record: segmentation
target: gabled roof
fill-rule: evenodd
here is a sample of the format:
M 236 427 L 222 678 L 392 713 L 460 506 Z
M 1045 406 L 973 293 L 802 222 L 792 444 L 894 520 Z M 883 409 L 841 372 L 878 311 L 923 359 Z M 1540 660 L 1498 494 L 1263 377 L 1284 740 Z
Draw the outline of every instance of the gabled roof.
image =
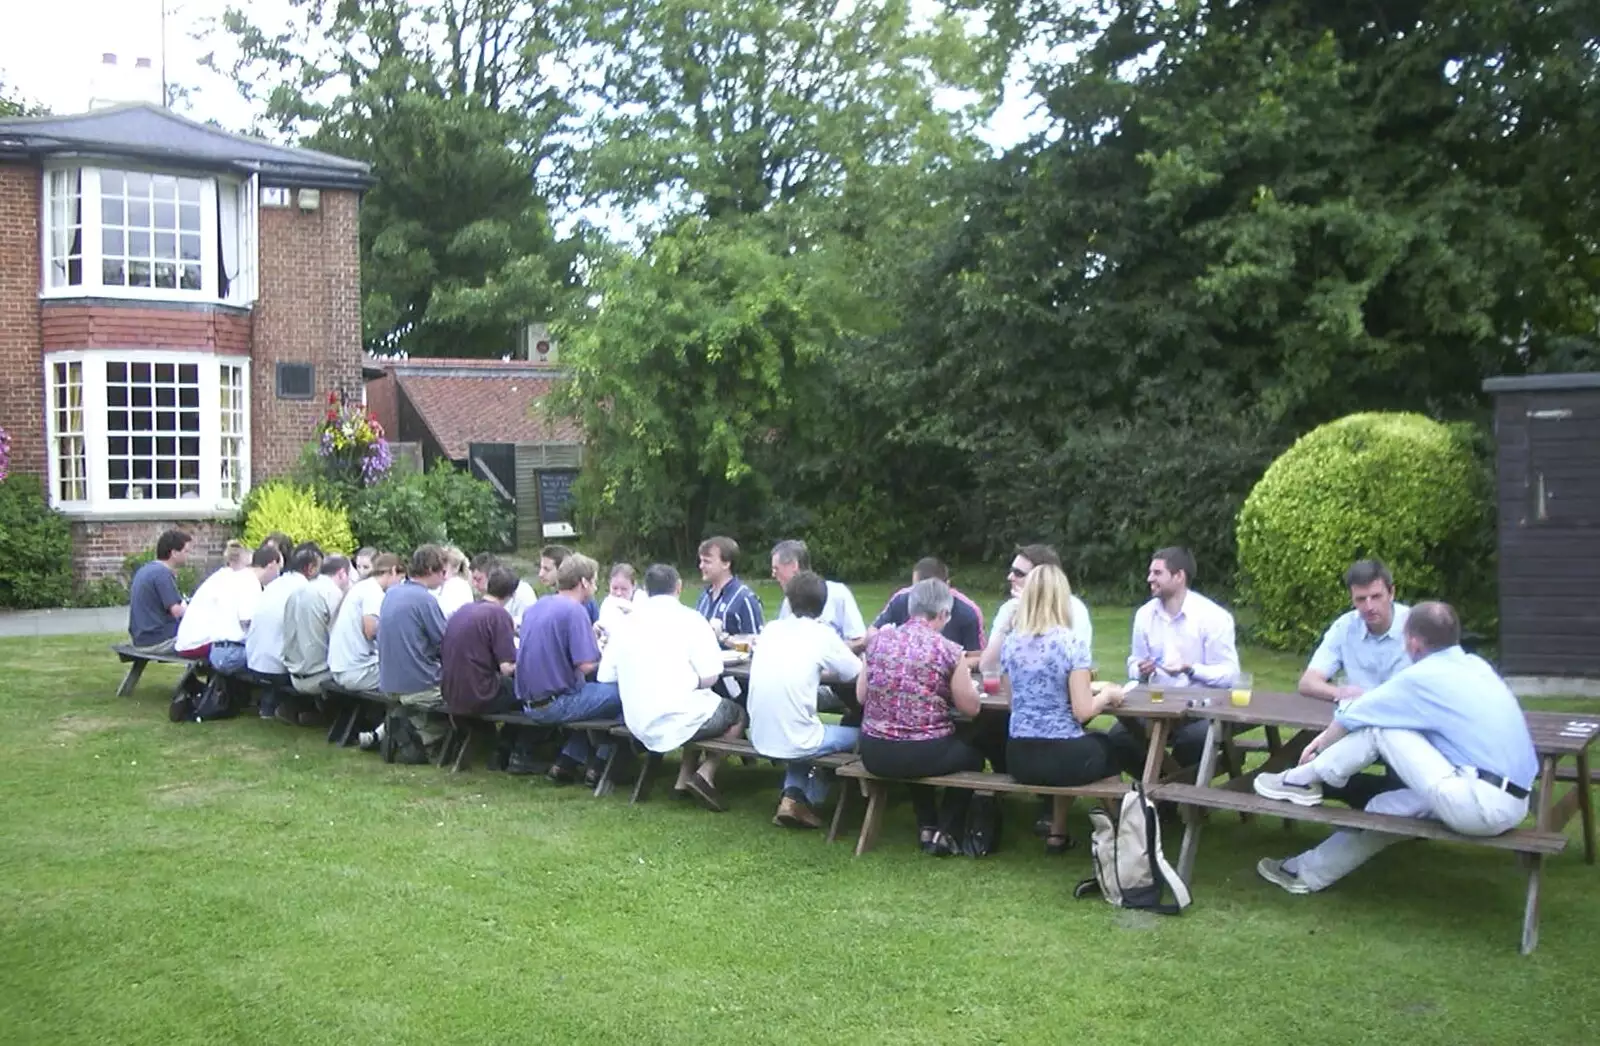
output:
M 271 185 L 364 189 L 374 183 L 368 164 L 316 151 L 275 145 L 263 140 L 230 133 L 183 117 L 153 103 L 141 102 L 118 105 L 74 115 L 0 119 L 0 158 L 17 157 L 33 159 L 75 155 L 139 160 L 152 163 L 183 165 L 244 175 L 258 174 Z
M 539 373 L 526 366 L 512 370 L 497 368 L 457 368 L 441 374 L 419 369 L 395 368 L 395 379 L 404 395 L 447 456 L 454 460 L 466 459 L 471 442 L 582 444 L 582 432 L 569 418 L 547 419 L 540 405 L 560 376 L 550 374 L 548 366 L 538 368 Z M 467 361 L 438 361 L 458 364 Z

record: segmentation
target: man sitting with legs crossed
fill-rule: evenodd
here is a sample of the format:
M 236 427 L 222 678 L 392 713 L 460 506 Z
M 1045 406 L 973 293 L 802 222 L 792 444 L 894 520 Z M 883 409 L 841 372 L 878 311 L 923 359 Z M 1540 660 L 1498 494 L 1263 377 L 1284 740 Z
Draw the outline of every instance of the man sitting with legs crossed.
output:
M 1261 774 L 1253 782 L 1257 794 L 1306 806 L 1321 804 L 1323 785 L 1342 786 L 1381 756 L 1406 787 L 1375 796 L 1367 805 L 1367 812 L 1438 820 L 1463 835 L 1494 836 L 1516 827 L 1525 817 L 1538 762 L 1522 708 L 1489 663 L 1460 649 L 1460 623 L 1454 610 L 1443 602 L 1425 602 L 1413 607 L 1404 627 L 1405 647 L 1413 663 L 1397 675 L 1339 708 L 1331 725 L 1305 748 L 1300 765 L 1282 774 Z M 1307 852 L 1286 860 L 1262 859 L 1257 874 L 1291 893 L 1302 894 L 1325 889 L 1404 836 L 1364 830 L 1342 830 Z

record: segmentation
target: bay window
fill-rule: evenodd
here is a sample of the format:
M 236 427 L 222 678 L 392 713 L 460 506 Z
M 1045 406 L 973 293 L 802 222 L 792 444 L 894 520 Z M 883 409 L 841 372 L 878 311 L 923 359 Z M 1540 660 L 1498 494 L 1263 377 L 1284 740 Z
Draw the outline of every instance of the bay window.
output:
M 250 304 L 256 295 L 257 181 L 171 172 L 85 167 L 49 168 L 45 177 L 44 296 L 55 297 L 83 295 Z
M 69 513 L 109 517 L 173 513 L 185 518 L 235 511 L 249 489 L 248 360 L 242 357 L 186 352 L 93 350 L 49 353 L 45 360 L 51 504 Z

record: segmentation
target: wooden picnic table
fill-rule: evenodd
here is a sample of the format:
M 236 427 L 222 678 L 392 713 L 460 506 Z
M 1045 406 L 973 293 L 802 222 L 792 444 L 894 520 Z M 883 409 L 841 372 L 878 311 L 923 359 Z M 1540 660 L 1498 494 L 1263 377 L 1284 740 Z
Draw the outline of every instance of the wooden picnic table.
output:
M 1321 807 L 1300 808 L 1255 797 L 1253 787 L 1254 777 L 1265 772 L 1280 772 L 1296 765 L 1306 745 L 1333 721 L 1335 704 L 1296 693 L 1253 692 L 1248 705 L 1233 705 L 1230 690 L 1185 690 L 1185 713 L 1209 720 L 1207 741 L 1193 787 L 1181 783 L 1167 790 L 1170 797 L 1186 804 L 1186 827 L 1178 863 L 1179 875 L 1189 882 L 1201 833 L 1203 808 L 1276 813 L 1289 818 L 1315 820 L 1344 827 L 1377 827 L 1377 822 L 1411 820 Z M 1532 846 L 1540 844 L 1532 835 L 1544 836 L 1553 847 L 1561 842 L 1558 837 L 1575 814 L 1582 813 L 1586 863 L 1596 863 L 1595 829 L 1587 750 L 1600 732 L 1600 716 L 1529 711 L 1525 715 L 1541 769 L 1534 790 L 1535 825 L 1532 833 L 1522 832 Z M 1234 732 L 1263 726 L 1269 735 L 1266 762 L 1245 773 L 1231 744 Z M 1523 852 L 1530 876 L 1523 936 L 1523 953 L 1531 952 L 1537 941 L 1538 881 L 1541 853 Z M 1577 761 L 1578 773 L 1572 789 L 1558 801 L 1555 796 L 1557 764 L 1570 757 Z M 1218 756 L 1227 760 L 1230 779 L 1220 785 L 1215 783 Z M 1456 835 L 1440 825 L 1423 837 L 1452 838 Z M 1299 731 L 1285 743 L 1276 731 L 1286 727 Z M 1496 845 L 1491 839 L 1461 839 L 1467 842 Z M 1499 840 L 1509 846 L 1516 831 Z M 1418 835 L 1414 821 L 1408 834 Z

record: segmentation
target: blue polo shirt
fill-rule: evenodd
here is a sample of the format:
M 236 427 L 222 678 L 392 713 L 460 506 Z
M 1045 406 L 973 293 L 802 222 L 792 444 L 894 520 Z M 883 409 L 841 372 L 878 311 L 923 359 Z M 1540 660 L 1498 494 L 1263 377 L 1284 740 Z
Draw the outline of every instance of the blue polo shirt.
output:
M 171 615 L 171 607 L 182 601 L 173 570 L 159 561 L 153 560 L 140 567 L 133 577 L 129 591 L 129 621 L 128 628 L 132 645 L 142 647 L 154 646 L 176 637 L 179 621 Z
M 379 686 L 381 691 L 391 694 L 409 694 L 428 690 L 440 685 L 442 673 L 441 646 L 446 621 L 438 601 L 427 587 L 411 579 L 392 586 L 385 594 L 381 606 L 377 642 L 379 658 Z
M 1411 664 L 1404 645 L 1404 627 L 1411 611 L 1408 606 L 1396 602 L 1393 606 L 1393 619 L 1389 630 L 1381 635 L 1373 635 L 1357 611 L 1352 610 L 1341 616 L 1329 627 L 1308 666 L 1330 682 L 1341 669 L 1348 684 L 1370 690 L 1386 682 Z
M 1539 766 L 1522 707 L 1488 662 L 1455 646 L 1427 655 L 1376 688 L 1345 704 L 1335 714 L 1336 721 L 1350 731 L 1368 728 L 1419 731 L 1452 765 L 1490 771 L 1524 788 L 1532 787 Z
M 723 587 L 720 593 L 714 595 L 709 585 L 703 590 L 697 601 L 696 610 L 708 621 L 718 618 L 723 620 L 725 632 L 734 635 L 752 635 L 760 632 L 765 622 L 761 604 L 749 587 L 737 577 L 732 577 Z

